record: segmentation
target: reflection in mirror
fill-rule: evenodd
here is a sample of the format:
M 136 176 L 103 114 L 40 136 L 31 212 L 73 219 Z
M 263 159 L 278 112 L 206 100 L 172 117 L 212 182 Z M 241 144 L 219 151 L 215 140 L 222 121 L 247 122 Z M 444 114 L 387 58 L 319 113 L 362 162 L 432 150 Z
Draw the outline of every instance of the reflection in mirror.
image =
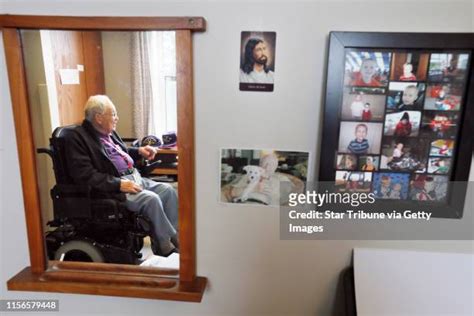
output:
M 179 268 L 179 240 L 177 232 L 177 150 L 176 146 L 177 116 L 175 32 L 121 32 L 22 30 L 21 34 L 27 81 L 30 111 L 35 147 L 39 150 L 36 158 L 43 225 L 49 260 L 118 263 L 165 268 Z M 87 120 L 83 122 L 86 102 L 88 106 Z M 90 96 L 107 95 L 110 99 Z

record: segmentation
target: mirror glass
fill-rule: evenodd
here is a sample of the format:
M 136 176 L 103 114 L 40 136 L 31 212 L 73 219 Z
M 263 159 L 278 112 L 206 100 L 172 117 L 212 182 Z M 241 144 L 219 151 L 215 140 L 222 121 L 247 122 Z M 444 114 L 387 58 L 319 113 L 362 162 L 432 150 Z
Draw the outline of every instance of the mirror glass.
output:
M 38 151 L 36 159 L 42 217 L 49 260 L 117 263 L 166 268 L 179 268 L 177 223 L 177 112 L 175 31 L 122 32 L 38 30 L 21 30 L 21 36 L 26 73 L 31 121 L 35 146 Z M 86 102 L 89 108 L 87 122 L 83 122 Z M 52 136 L 57 127 L 78 125 L 63 129 Z M 104 97 L 89 98 L 98 95 L 108 95 L 114 107 Z

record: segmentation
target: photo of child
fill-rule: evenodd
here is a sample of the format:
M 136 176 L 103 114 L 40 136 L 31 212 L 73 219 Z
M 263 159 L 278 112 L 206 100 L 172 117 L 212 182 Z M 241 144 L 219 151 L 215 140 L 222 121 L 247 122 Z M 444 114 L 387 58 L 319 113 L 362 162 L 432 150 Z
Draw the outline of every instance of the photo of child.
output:
M 381 199 L 407 199 L 408 193 L 409 183 L 409 179 L 410 175 L 405 173 L 375 173 L 373 181 L 373 192 L 376 198 Z
M 341 170 L 356 170 L 357 166 L 357 157 L 356 155 L 348 154 L 338 154 L 337 156 L 336 165 L 336 169 Z
M 289 193 L 302 193 L 306 185 L 309 153 L 305 152 L 269 150 L 239 149 L 221 149 L 221 174 L 220 187 L 221 189 L 220 202 L 229 203 L 273 205 L 271 206 L 288 205 Z
M 424 109 L 428 110 L 432 110 L 455 111 L 460 110 L 462 98 L 462 86 L 459 84 L 431 84 L 427 86 Z
M 377 121 L 383 121 L 385 106 L 385 89 L 381 89 L 352 87 L 346 87 L 344 90 L 341 118 L 344 120 Z M 378 91 L 371 91 L 376 90 Z
M 359 119 L 359 121 L 362 117 L 362 112 L 364 107 L 364 103 L 362 100 L 362 95 L 358 94 L 359 95 L 356 95 L 354 99 L 351 103 L 350 107 L 353 120 L 354 119 Z
M 426 111 L 425 110 L 423 117 L 421 128 L 421 136 L 425 137 L 438 138 L 449 138 L 454 139 L 456 135 L 457 129 L 457 123 L 459 119 L 459 114 L 456 112 L 427 111 Z
M 398 112 L 387 114 L 386 117 L 384 129 L 384 136 L 397 136 L 401 137 L 418 136 L 420 123 L 421 119 L 421 112 L 417 111 L 406 111 L 402 112 Z
M 443 158 L 431 157 L 429 158 L 428 167 L 428 173 L 437 174 L 448 174 L 450 170 L 451 166 L 451 159 L 449 158 Z
M 393 82 L 390 82 L 388 95 L 387 100 L 387 112 L 391 112 L 413 110 L 421 110 L 423 106 L 423 102 L 425 91 L 425 83 Z
M 410 63 L 406 63 L 404 64 L 403 65 L 403 73 L 399 78 L 400 81 L 416 81 L 417 79 L 417 78 L 413 73 L 413 65 Z
M 366 86 L 373 87 L 386 86 L 388 82 L 388 76 L 390 64 L 391 53 L 381 52 L 370 52 L 353 51 L 346 53 L 345 66 L 345 85 L 356 86 Z
M 381 170 L 385 169 L 389 170 L 398 171 L 416 172 L 420 173 L 425 172 L 427 167 L 428 151 L 430 143 L 427 139 L 408 138 L 384 137 L 382 141 L 380 168 Z
M 430 152 L 430 156 L 434 156 L 451 157 L 453 153 L 454 144 L 454 140 L 439 139 L 432 142 L 431 143 Z
M 382 133 L 382 123 L 369 123 L 347 122 L 341 122 L 338 151 L 342 153 L 363 154 L 378 154 L 380 151 L 380 141 Z
M 469 59 L 469 54 L 448 54 L 444 53 L 442 54 L 431 54 L 429 69 L 428 74 L 428 80 L 432 82 L 453 83 L 463 83 L 465 80 L 465 76 Z
M 425 81 L 427 76 L 427 72 L 429 61 L 429 54 L 423 53 L 422 54 L 414 52 L 406 53 L 398 52 L 393 54 L 392 59 L 392 66 L 390 76 L 390 81 Z
M 410 182 L 410 199 L 418 201 L 435 201 L 437 202 L 445 200 L 447 196 L 448 182 L 448 176 L 416 175 L 414 179 Z
M 371 104 L 368 102 L 367 101 L 364 105 L 364 107 L 362 113 L 362 120 L 365 121 L 370 121 L 372 118 Z
M 357 154 L 368 153 L 369 143 L 366 137 L 367 137 L 368 129 L 367 125 L 363 124 L 358 124 L 355 130 L 355 134 L 356 138 L 352 140 L 349 144 L 347 148 L 349 152 Z
M 341 171 L 336 171 L 336 178 L 335 182 L 336 192 L 370 192 L 371 185 L 372 181 L 372 173 L 368 172 Z
M 358 160 L 358 170 L 367 171 L 378 171 L 379 161 L 380 160 L 379 156 L 365 155 L 364 156 L 360 156 Z

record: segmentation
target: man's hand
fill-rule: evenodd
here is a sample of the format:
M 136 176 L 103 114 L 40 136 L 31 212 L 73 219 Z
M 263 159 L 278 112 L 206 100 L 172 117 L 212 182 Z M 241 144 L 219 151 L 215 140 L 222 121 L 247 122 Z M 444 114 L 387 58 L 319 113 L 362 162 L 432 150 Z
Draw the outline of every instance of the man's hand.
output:
M 153 147 L 149 145 L 147 145 L 143 147 L 139 147 L 138 151 L 141 156 L 148 160 L 153 160 L 158 151 L 157 148 Z
M 131 193 L 135 194 L 141 192 L 142 190 L 142 189 L 139 185 L 132 181 L 127 179 L 121 179 L 120 187 L 120 191 L 126 193 Z

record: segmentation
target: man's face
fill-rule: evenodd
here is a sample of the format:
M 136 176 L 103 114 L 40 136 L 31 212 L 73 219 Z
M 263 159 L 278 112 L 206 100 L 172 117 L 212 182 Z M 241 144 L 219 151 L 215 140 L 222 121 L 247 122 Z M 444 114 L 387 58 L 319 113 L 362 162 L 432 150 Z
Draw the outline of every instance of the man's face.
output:
M 96 115 L 96 120 L 97 124 L 102 130 L 108 134 L 112 133 L 115 129 L 118 121 L 119 121 L 119 118 L 117 114 L 115 106 L 111 103 L 108 103 L 105 107 L 104 113 Z
M 267 55 L 267 48 L 265 43 L 264 42 L 260 42 L 254 47 L 253 52 L 253 58 L 256 63 L 264 65 L 266 64 L 268 58 Z

